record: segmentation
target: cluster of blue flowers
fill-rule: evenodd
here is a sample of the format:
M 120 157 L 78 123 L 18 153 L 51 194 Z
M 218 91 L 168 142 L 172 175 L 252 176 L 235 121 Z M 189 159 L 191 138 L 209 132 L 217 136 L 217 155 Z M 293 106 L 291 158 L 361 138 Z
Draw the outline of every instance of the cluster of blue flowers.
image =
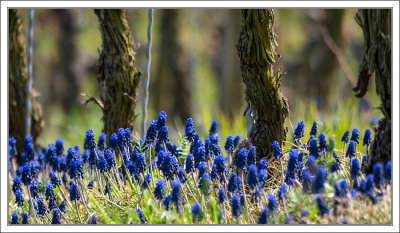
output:
M 81 154 L 79 145 L 68 148 L 66 154 L 63 140 L 59 138 L 47 148 L 39 147 L 35 150 L 32 137 L 28 135 L 24 141 L 23 152 L 15 170 L 13 160 L 16 154 L 16 139 L 9 138 L 9 162 L 10 172 L 13 176 L 12 190 L 14 194 L 16 206 L 22 210 L 22 224 L 29 224 L 29 216 L 41 220 L 46 219 L 53 224 L 61 224 L 70 200 L 75 206 L 75 210 L 79 216 L 78 204 L 86 206 L 89 201 L 88 191 L 99 190 L 101 195 L 108 195 L 111 202 L 116 196 L 115 191 L 129 184 L 132 190 L 142 195 L 146 189 L 157 204 L 163 205 L 166 211 L 173 211 L 182 214 L 186 205 L 191 208 L 193 223 L 200 223 L 205 216 L 204 211 L 208 197 L 214 193 L 224 214 L 228 209 L 238 223 L 243 213 L 248 217 L 248 206 L 253 203 L 259 209 L 256 221 L 261 224 L 270 223 L 277 212 L 285 212 L 286 204 L 289 200 L 288 193 L 298 186 L 306 194 L 315 194 L 315 200 L 321 216 L 340 214 L 340 208 L 346 208 L 348 201 L 359 196 L 365 196 L 375 204 L 382 198 L 383 191 L 391 182 L 391 162 L 375 164 L 372 174 L 363 174 L 363 167 L 368 159 L 368 151 L 360 163 L 358 147 L 361 132 L 357 129 L 346 131 L 341 139 L 344 144 L 343 154 L 333 148 L 334 142 L 323 133 L 318 134 L 318 124 L 314 121 L 307 144 L 303 142 L 306 123 L 300 121 L 294 131 L 293 146 L 287 151 L 276 140 L 272 144 L 272 161 L 279 160 L 281 167 L 281 184 L 276 192 L 265 192 L 271 172 L 266 159 L 257 160 L 255 146 L 237 148 L 242 138 L 229 135 L 221 150 L 217 121 L 212 121 L 208 136 L 203 141 L 196 132 L 194 119 L 189 118 L 186 122 L 184 137 L 190 145 L 189 153 L 185 153 L 185 148 L 171 143 L 167 123 L 167 114 L 161 111 L 157 119 L 151 122 L 144 137 L 133 143 L 130 129 L 121 128 L 111 135 L 107 145 L 107 136 L 103 132 L 99 136 L 97 142 L 93 130 L 87 130 L 84 140 L 84 150 Z M 335 196 L 333 206 L 329 206 L 324 198 L 329 175 L 339 175 L 348 164 L 351 176 L 334 184 Z M 309 215 L 308 210 L 303 210 L 300 216 L 285 216 L 285 223 L 297 222 L 306 223 Z M 366 129 L 362 143 L 367 149 L 371 142 L 372 130 Z M 147 223 L 146 212 L 138 208 L 136 213 L 142 225 Z M 19 224 L 18 213 L 12 213 L 11 224 Z M 93 215 L 88 215 L 90 224 L 97 224 L 99 219 Z M 24 203 L 29 201 L 29 213 L 25 213 Z M 40 173 L 48 174 L 48 178 L 38 179 Z M 201 200 L 196 199 L 192 192 L 200 194 Z M 341 162 L 343 157 L 349 158 L 349 163 Z M 62 198 L 56 195 L 55 188 L 61 192 Z M 24 184 L 28 193 L 24 197 Z M 231 161 L 233 154 L 237 154 L 235 160 Z M 69 198 L 65 195 L 63 189 L 69 193 Z M 194 202 L 189 202 L 188 194 Z M 159 173 L 163 176 L 153 176 Z M 85 178 L 88 183 L 85 188 Z

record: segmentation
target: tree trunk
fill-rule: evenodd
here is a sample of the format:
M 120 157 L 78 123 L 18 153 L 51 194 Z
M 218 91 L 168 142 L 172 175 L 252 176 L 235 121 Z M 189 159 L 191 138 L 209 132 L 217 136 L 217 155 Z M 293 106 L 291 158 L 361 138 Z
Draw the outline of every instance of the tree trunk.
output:
M 136 71 L 136 64 L 134 56 L 133 41 L 127 22 L 125 14 L 125 10 L 118 10 L 96 9 L 95 12 L 99 20 L 102 39 L 102 47 L 100 57 L 98 63 L 98 75 L 97 79 L 99 84 L 100 97 L 104 105 L 103 109 L 104 132 L 109 136 L 120 128 L 128 128 L 133 129 L 136 115 L 135 110 L 137 99 L 137 89 L 140 79 L 140 73 Z
M 242 76 L 245 86 L 245 98 L 248 104 L 248 109 L 252 117 L 254 123 L 249 130 L 248 135 L 250 141 L 256 148 L 258 159 L 266 157 L 268 159 L 272 157 L 272 142 L 277 141 L 281 144 L 286 138 L 287 129 L 284 124 L 289 112 L 287 101 L 281 92 L 281 81 L 282 75 L 280 71 L 274 73 L 273 66 L 276 56 L 275 48 L 277 45 L 273 28 L 274 17 L 273 10 L 261 9 L 242 10 L 242 25 L 238 40 L 237 49 L 241 64 Z
M 366 93 L 370 77 L 375 74 L 376 91 L 381 100 L 381 106 L 379 107 L 384 117 L 379 121 L 379 125 L 375 130 L 375 136 L 372 142 L 365 172 L 369 173 L 372 172 L 372 167 L 376 162 L 380 162 L 384 165 L 387 161 L 391 159 L 391 113 L 392 115 L 391 106 L 391 60 L 392 56 L 391 49 L 391 10 L 387 9 L 360 9 L 356 14 L 355 19 L 362 29 L 364 37 L 364 52 L 363 59 L 360 65 L 359 76 L 357 86 L 353 89 L 356 93 L 356 97 L 361 97 Z
M 158 63 L 156 80 L 154 100 L 156 112 L 163 110 L 171 113 L 173 120 L 177 117 L 184 123 L 191 115 L 191 98 L 189 78 L 189 60 L 188 55 L 185 50 L 181 45 L 180 39 L 182 18 L 182 14 L 181 10 L 171 9 L 165 9 L 161 11 L 161 19 L 160 32 L 161 36 L 159 50 L 159 61 Z
M 58 47 L 60 58 L 59 64 L 61 68 L 61 74 L 63 78 L 63 82 L 65 85 L 61 94 L 62 103 L 64 110 L 68 111 L 70 108 L 78 103 L 78 97 L 80 92 L 79 87 L 79 83 L 76 74 L 75 70 L 76 50 L 75 39 L 76 31 L 76 17 L 72 9 L 59 9 L 54 11 L 58 17 L 60 26 L 58 42 Z
M 21 30 L 21 19 L 19 15 L 19 11 L 11 8 L 9 11 L 9 137 L 15 137 L 17 141 L 17 149 L 18 153 L 17 158 L 19 158 L 22 151 L 22 147 L 26 131 L 25 127 L 26 127 L 26 103 L 27 67 L 24 57 L 27 53 L 23 44 L 23 36 Z M 42 109 L 38 99 L 39 93 L 32 88 L 31 91 L 31 105 L 32 109 L 31 114 L 31 132 L 34 142 L 35 142 L 41 131 L 43 126 L 43 118 Z

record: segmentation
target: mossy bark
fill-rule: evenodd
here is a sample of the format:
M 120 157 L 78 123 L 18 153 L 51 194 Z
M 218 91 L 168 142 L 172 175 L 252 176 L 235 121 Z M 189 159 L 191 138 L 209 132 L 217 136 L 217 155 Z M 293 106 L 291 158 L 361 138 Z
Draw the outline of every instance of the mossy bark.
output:
M 387 9 L 360 9 L 356 14 L 355 19 L 362 29 L 364 37 L 364 52 L 363 59 L 360 65 L 359 74 L 357 85 L 354 89 L 357 97 L 361 97 L 366 93 L 370 77 L 375 74 L 376 93 L 380 96 L 381 102 L 381 106 L 379 107 L 384 117 L 379 121 L 379 125 L 375 130 L 375 136 L 372 142 L 367 164 L 366 169 L 367 173 L 372 172 L 372 167 L 376 162 L 380 162 L 384 164 L 391 159 L 391 116 L 392 112 L 391 107 L 392 88 L 391 83 L 391 64 L 392 60 L 391 43 L 391 10 Z
M 111 9 L 94 9 L 95 13 L 98 17 L 102 40 L 102 47 L 100 57 L 98 63 L 98 75 L 97 79 L 99 84 L 100 98 L 104 105 L 103 110 L 104 132 L 109 136 L 120 128 L 128 128 L 133 129 L 135 118 L 135 109 L 137 102 L 137 90 L 140 79 L 140 73 L 136 71 L 135 53 L 133 49 L 133 40 L 126 19 L 125 10 Z
M 26 104 L 27 68 L 25 58 L 26 54 L 26 50 L 24 46 L 24 40 L 22 32 L 22 25 L 19 10 L 11 9 L 9 11 L 9 137 L 15 137 L 17 141 L 17 149 L 18 153 L 17 158 L 19 158 L 22 151 L 22 147 L 26 132 Z M 34 142 L 35 142 L 41 131 L 43 126 L 43 118 L 42 109 L 38 99 L 39 93 L 32 88 L 31 91 L 31 132 Z
M 245 98 L 249 107 L 249 112 L 252 116 L 253 124 L 248 133 L 249 140 L 256 148 L 258 159 L 266 157 L 268 159 L 272 157 L 272 141 L 278 141 L 281 145 L 286 138 L 287 129 L 285 126 L 285 120 L 288 115 L 289 110 L 286 98 L 282 95 L 281 88 L 281 81 L 282 75 L 280 71 L 274 72 L 273 65 L 277 56 L 275 49 L 277 45 L 273 29 L 274 17 L 273 10 L 267 9 L 251 9 L 249 10 L 242 10 L 242 22 L 241 29 L 238 40 L 237 49 L 241 64 L 242 76 L 245 87 Z

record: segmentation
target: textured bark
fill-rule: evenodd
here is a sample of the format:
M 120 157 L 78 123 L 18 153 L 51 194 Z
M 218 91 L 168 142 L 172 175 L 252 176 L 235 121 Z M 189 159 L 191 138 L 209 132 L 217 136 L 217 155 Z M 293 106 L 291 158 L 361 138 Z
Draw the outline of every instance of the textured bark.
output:
M 23 44 L 23 36 L 21 30 L 21 20 L 18 10 L 10 9 L 9 12 L 9 137 L 15 137 L 17 141 L 17 149 L 18 153 L 17 158 L 19 158 L 22 151 L 22 147 L 26 131 L 26 96 L 27 74 L 26 75 L 27 68 L 25 60 L 26 50 Z M 31 94 L 31 105 L 32 109 L 31 114 L 31 133 L 35 142 L 41 131 L 43 126 L 43 118 L 42 109 L 38 99 L 38 93 L 32 87 Z
M 133 47 L 133 40 L 127 22 L 125 14 L 125 10 L 118 10 L 96 9 L 95 12 L 99 20 L 102 39 L 102 47 L 100 57 L 98 63 L 98 81 L 101 100 L 104 105 L 103 110 L 104 132 L 109 136 L 120 128 L 128 128 L 133 129 L 136 115 L 135 110 L 137 99 L 137 89 L 140 79 L 140 74 L 136 70 L 136 66 Z
M 384 164 L 391 159 L 391 113 L 391 99 L 392 95 L 391 88 L 391 60 L 392 56 L 391 49 L 391 10 L 387 9 L 363 9 L 357 11 L 355 19 L 362 29 L 364 37 L 364 52 L 363 59 L 360 65 L 359 73 L 359 77 L 357 85 L 353 90 L 356 92 L 356 96 L 361 97 L 365 94 L 371 74 L 375 76 L 376 91 L 381 100 L 381 105 L 379 108 L 385 117 L 381 119 L 378 126 L 375 130 L 375 136 L 371 146 L 370 153 L 366 168 L 367 173 L 372 172 L 373 165 L 377 162 Z
M 189 78 L 189 60 L 188 55 L 180 42 L 180 38 L 182 18 L 182 10 L 165 9 L 161 11 L 160 40 L 159 53 L 159 61 L 154 82 L 158 84 L 154 88 L 156 90 L 152 96 L 154 98 L 155 108 L 156 112 L 165 111 L 170 112 L 172 116 L 172 119 L 178 118 L 183 122 L 191 116 L 191 98 Z
M 237 49 L 241 64 L 242 76 L 245 87 L 245 98 L 249 107 L 249 113 L 253 115 L 252 117 L 254 124 L 249 130 L 248 135 L 250 141 L 256 148 L 258 159 L 266 157 L 268 159 L 272 157 L 272 142 L 277 141 L 281 144 L 286 138 L 287 129 L 284 124 L 289 111 L 287 101 L 281 92 L 281 80 L 282 76 L 280 72 L 274 73 L 273 66 L 277 55 L 275 49 L 277 45 L 273 29 L 274 15 L 272 10 L 262 9 L 242 10 L 242 25 L 238 40 Z

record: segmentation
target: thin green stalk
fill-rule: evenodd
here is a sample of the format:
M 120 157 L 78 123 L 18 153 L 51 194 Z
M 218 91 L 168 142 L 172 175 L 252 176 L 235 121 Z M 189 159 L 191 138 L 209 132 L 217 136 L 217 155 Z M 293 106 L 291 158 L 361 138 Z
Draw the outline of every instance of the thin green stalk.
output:
M 78 216 L 79 219 L 81 224 L 83 224 L 79 211 L 77 203 L 77 201 L 75 198 L 75 206 Z
M 249 222 L 249 218 L 248 207 L 246 194 L 245 189 L 243 175 L 244 173 L 242 169 L 241 173 L 242 183 L 243 194 L 245 205 L 245 214 L 246 222 Z
M 60 186 L 56 186 L 59 188 L 60 192 L 62 195 L 64 199 L 65 201 L 66 199 L 66 201 L 71 208 L 73 208 L 72 204 L 70 203 L 69 198 L 68 200 L 65 194 Z
M 115 183 L 110 181 L 110 179 L 111 179 L 107 173 L 104 173 L 105 177 L 105 179 L 107 179 L 109 183 L 112 183 L 111 184 L 116 191 L 115 191 L 118 197 L 121 198 L 120 192 L 118 190 L 115 184 L 113 184 Z

